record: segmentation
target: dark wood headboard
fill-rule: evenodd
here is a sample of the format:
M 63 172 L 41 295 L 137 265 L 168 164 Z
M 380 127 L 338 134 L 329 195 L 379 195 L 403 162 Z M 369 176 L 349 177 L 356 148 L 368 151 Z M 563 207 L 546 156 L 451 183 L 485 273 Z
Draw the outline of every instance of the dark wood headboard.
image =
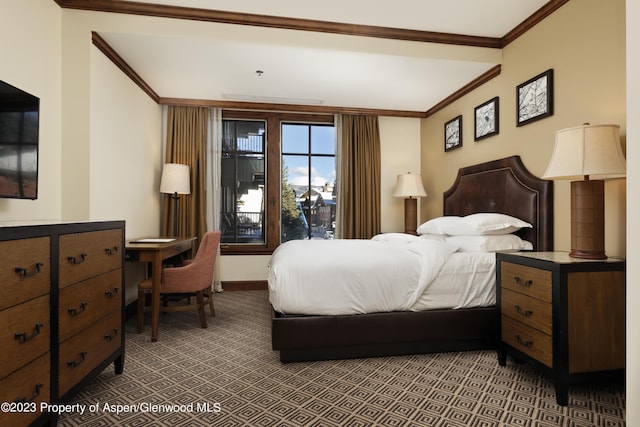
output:
M 532 224 L 534 228 L 518 231 L 519 236 L 531 242 L 535 251 L 548 251 L 553 250 L 553 182 L 536 177 L 526 169 L 518 155 L 470 166 L 459 169 L 455 182 L 444 194 L 444 215 L 453 215 L 464 216 L 469 214 L 482 212 L 503 213 L 519 218 Z

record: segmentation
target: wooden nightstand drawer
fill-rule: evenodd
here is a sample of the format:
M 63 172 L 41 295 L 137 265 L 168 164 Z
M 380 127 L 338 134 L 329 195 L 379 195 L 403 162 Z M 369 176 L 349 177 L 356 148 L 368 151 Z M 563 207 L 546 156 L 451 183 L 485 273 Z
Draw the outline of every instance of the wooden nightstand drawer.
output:
M 43 354 L 49 351 L 50 343 L 50 303 L 49 294 L 0 312 L 0 322 L 3 326 L 0 336 L 0 378 L 5 376 Z
M 501 287 L 525 294 L 548 302 L 552 302 L 552 276 L 550 271 L 533 268 L 508 262 L 502 262 L 501 267 Z
M 552 334 L 552 306 L 550 303 L 521 294 L 504 288 L 502 292 L 501 313 L 517 321 L 539 330 L 550 335 Z
M 50 381 L 50 354 L 48 352 L 1 381 L 2 387 L 0 387 L 0 402 L 13 402 L 17 400 L 28 402 L 34 402 L 37 412 L 24 412 L 20 413 L 0 412 L 0 425 L 4 427 L 7 426 L 24 426 L 28 425 L 40 415 L 40 402 L 50 402 L 50 394 L 51 390 Z
M 122 260 L 122 231 L 118 229 L 64 235 L 60 236 L 59 265 L 60 272 L 59 287 L 61 288 L 99 274 L 120 268 Z
M 120 309 L 122 286 L 121 279 L 122 275 L 121 270 L 118 269 L 79 283 L 75 285 L 66 287 L 60 290 L 59 317 L 60 333 L 60 341 L 64 341 L 111 311 Z
M 2 268 L 0 272 L 0 310 L 48 293 L 50 289 L 50 237 L 40 237 L 25 239 L 4 241 L 0 242 L 0 253 L 2 253 Z
M 59 374 L 59 395 L 63 395 L 96 367 L 109 355 L 116 351 L 121 346 L 122 322 L 122 311 L 115 311 L 110 314 L 60 345 Z
M 502 316 L 502 340 L 546 365 L 550 367 L 553 367 L 552 339 L 551 335 L 546 334 L 534 328 L 529 327 L 506 316 Z

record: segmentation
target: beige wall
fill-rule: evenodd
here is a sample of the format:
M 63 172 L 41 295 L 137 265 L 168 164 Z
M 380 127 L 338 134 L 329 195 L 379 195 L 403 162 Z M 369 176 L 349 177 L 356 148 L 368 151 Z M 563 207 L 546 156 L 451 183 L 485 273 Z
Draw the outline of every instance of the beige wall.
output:
M 126 219 L 127 237 L 151 236 L 157 234 L 160 227 L 160 208 L 161 194 L 159 190 L 162 159 L 161 152 L 161 108 L 141 90 L 96 48 L 92 47 L 90 51 L 91 72 L 90 99 L 90 198 L 89 203 L 91 220 Z
M 594 124 L 613 123 L 621 125 L 622 140 L 626 139 L 625 94 L 625 0 L 581 0 L 569 2 L 524 35 L 504 49 L 501 75 L 422 122 L 422 172 L 424 183 L 432 188 L 428 198 L 423 200 L 423 220 L 442 214 L 442 194 L 452 183 L 459 167 L 512 155 L 520 155 L 524 163 L 534 174 L 541 176 L 545 171 L 553 149 L 556 130 L 579 125 L 585 122 Z M 516 128 L 515 109 L 515 86 L 548 69 L 554 69 L 554 116 Z M 624 256 L 626 240 L 625 231 L 625 180 L 606 182 L 606 250 L 609 256 Z M 555 249 L 570 250 L 570 223 L 569 181 L 555 181 Z M 474 142 L 474 107 L 496 96 L 500 98 L 500 135 Z M 443 124 L 459 114 L 463 114 L 463 147 L 446 153 L 443 148 Z
M 640 310 L 635 309 L 636 303 L 640 302 L 640 287 L 637 286 L 640 281 L 640 247 L 639 243 L 640 231 L 640 225 L 637 220 L 640 216 L 640 199 L 638 195 L 640 184 L 640 170 L 636 167 L 628 167 L 627 176 L 627 194 L 628 198 L 627 215 L 627 331 L 627 368 L 626 421 L 628 426 L 635 426 L 640 425 L 640 364 L 636 361 L 640 360 L 640 340 L 638 340 L 638 330 L 640 330 Z M 636 0 L 627 0 L 626 4 L 627 34 L 627 145 L 627 165 L 640 165 L 640 124 L 637 119 L 640 115 L 640 28 L 637 24 L 640 20 L 640 3 Z
M 39 184 L 37 200 L 0 199 L 0 224 L 27 221 L 41 221 L 58 220 L 61 216 L 61 134 L 61 52 L 62 48 L 61 35 L 61 9 L 54 1 L 5 1 L 0 8 L 0 79 L 29 93 L 40 98 L 39 149 Z

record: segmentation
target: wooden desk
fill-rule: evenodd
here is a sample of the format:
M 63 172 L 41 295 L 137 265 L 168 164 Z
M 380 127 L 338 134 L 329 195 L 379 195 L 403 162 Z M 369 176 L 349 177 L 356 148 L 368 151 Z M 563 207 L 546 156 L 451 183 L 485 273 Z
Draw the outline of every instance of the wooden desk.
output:
M 161 278 L 163 261 L 174 256 L 182 254 L 190 258 L 193 253 L 193 247 L 196 237 L 188 237 L 186 238 L 177 238 L 170 242 L 156 242 L 138 243 L 141 239 L 134 239 L 126 242 L 126 260 L 131 261 L 144 262 L 148 264 L 152 281 L 152 328 L 151 341 L 156 343 L 158 336 L 158 325 L 160 306 L 160 298 Z

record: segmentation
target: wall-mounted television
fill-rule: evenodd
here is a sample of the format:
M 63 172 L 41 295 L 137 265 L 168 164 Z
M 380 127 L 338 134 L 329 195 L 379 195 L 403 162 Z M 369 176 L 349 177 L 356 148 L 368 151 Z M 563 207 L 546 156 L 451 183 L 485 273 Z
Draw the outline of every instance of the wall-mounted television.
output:
M 39 129 L 39 98 L 34 96 L 0 80 L 0 198 L 36 199 L 38 194 L 38 151 Z

